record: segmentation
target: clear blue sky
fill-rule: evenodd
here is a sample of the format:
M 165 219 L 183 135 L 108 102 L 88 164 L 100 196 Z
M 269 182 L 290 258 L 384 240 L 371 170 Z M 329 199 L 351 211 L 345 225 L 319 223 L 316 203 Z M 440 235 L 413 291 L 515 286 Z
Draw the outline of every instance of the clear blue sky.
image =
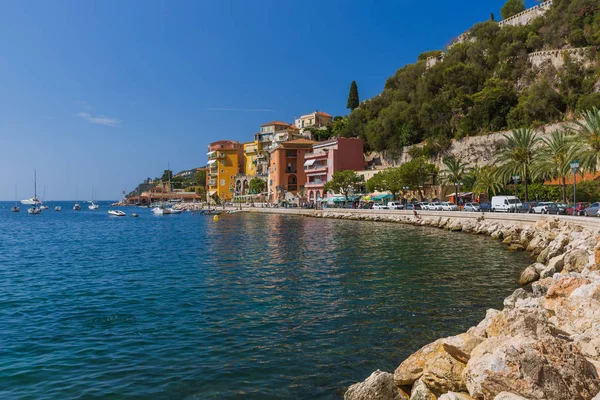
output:
M 13 200 L 15 183 L 19 185 L 19 199 L 33 195 L 33 170 L 37 167 L 39 195 L 46 187 L 46 200 L 74 198 L 77 183 L 80 199 L 90 198 L 93 184 L 100 199 L 119 199 L 123 189 L 132 190 L 143 178 L 159 176 L 169 163 L 174 171 L 205 165 L 208 142 L 223 139 L 249 141 L 262 123 L 275 119 L 292 122 L 294 117 L 319 109 L 334 115 L 344 115 L 350 81 L 357 80 L 361 99 L 369 98 L 381 92 L 386 78 L 406 63 L 412 63 L 421 52 L 441 48 L 453 38 L 494 12 L 498 19 L 504 0 L 422 1 L 411 0 L 365 1 L 330 0 L 314 1 L 277 0 L 191 1 L 1 1 L 0 5 L 0 179 L 0 199 Z

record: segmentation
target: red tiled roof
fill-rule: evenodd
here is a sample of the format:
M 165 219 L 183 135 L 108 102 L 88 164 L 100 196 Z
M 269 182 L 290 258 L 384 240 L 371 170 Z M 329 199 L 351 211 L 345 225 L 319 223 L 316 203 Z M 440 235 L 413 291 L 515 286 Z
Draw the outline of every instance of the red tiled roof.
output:
M 327 117 L 331 117 L 331 115 L 325 112 L 317 112 L 318 115 L 326 116 Z
M 285 122 L 279 121 L 273 121 L 266 123 L 262 125 L 261 126 L 261 127 L 275 125 L 284 125 L 289 126 L 291 125 Z

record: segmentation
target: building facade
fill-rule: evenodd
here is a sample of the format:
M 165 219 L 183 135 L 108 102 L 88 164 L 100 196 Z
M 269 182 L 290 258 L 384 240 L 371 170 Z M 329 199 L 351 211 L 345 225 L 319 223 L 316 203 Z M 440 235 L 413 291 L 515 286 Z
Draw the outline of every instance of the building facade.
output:
M 311 151 L 312 147 L 316 142 L 305 139 L 296 139 L 277 144 L 270 152 L 269 180 L 268 184 L 269 190 L 269 201 L 274 202 L 286 201 L 299 204 L 306 195 L 305 191 L 306 175 L 304 168 L 304 158 L 306 153 Z
M 233 199 L 234 193 L 235 176 L 244 170 L 244 161 L 243 146 L 238 142 L 223 140 L 211 143 L 208 147 L 209 151 L 207 154 L 209 160 L 207 167 L 207 191 L 209 196 L 214 198 L 217 197 L 225 201 L 229 201 Z
M 326 125 L 332 122 L 333 117 L 327 113 L 318 111 L 313 111 L 315 112 L 309 114 L 303 115 L 299 118 L 295 119 L 294 125 L 298 129 L 302 129 L 312 127 L 321 127 Z
M 303 165 L 307 179 L 305 186 L 308 202 L 317 202 L 321 199 L 329 196 L 323 190 L 324 184 L 330 180 L 335 172 L 339 171 L 348 170 L 360 171 L 364 169 L 364 164 L 363 151 L 364 143 L 361 138 L 337 138 L 331 140 L 315 143 L 312 152 L 304 154 L 305 159 Z

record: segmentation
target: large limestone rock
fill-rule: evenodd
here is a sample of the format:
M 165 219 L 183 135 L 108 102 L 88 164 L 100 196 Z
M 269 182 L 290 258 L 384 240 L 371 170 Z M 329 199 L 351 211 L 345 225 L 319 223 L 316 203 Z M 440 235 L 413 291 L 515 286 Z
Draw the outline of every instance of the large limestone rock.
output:
M 412 388 L 411 393 L 410 400 L 437 400 L 437 398 L 429 389 L 421 379 L 418 379 L 414 384 Z
M 440 400 L 473 400 L 473 398 L 467 393 L 463 393 L 449 392 L 442 395 L 437 399 Z
M 579 351 L 578 347 L 564 340 L 549 336 L 538 338 L 521 336 L 511 337 L 502 336 L 488 339 L 474 349 L 465 371 L 466 384 L 469 392 L 475 399 L 492 399 L 499 394 L 506 391 L 534 400 L 591 399 L 600 389 L 600 381 L 594 368 Z
M 535 307 L 533 308 L 522 308 L 508 309 L 496 314 L 491 318 L 486 331 L 487 337 L 510 336 L 537 337 L 555 334 L 555 329 L 548 320 L 549 315 L 547 311 L 541 307 Z
M 404 361 L 396 370 L 394 374 L 394 380 L 398 386 L 412 385 L 415 381 L 419 380 L 436 396 L 449 391 L 465 391 L 466 387 L 464 383 L 463 372 L 471 352 L 483 339 L 473 335 L 466 333 L 460 335 L 438 340 L 423 347 Z
M 505 392 L 500 392 L 495 398 L 494 396 L 494 400 L 529 400 L 521 396 L 517 395 L 513 393 Z
M 589 264 L 590 258 L 589 254 L 587 250 L 581 249 L 574 249 L 566 254 L 564 260 L 564 269 L 568 272 L 582 272 L 584 268 Z
M 540 276 L 538 272 L 534 266 L 528 266 L 521 274 L 519 280 L 519 284 L 522 286 L 526 285 L 539 279 Z
M 384 372 L 377 370 L 370 375 L 365 381 L 350 386 L 344 395 L 344 400 L 409 400 L 408 395 L 397 387 L 394 382 L 393 375 L 390 373 Z

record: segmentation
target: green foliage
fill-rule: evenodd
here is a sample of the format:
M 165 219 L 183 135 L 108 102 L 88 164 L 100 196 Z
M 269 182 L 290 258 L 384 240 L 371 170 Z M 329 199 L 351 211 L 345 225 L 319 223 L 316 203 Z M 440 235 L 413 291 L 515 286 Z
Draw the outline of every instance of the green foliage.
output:
M 173 176 L 172 170 L 167 169 L 166 171 L 165 169 L 160 180 L 163 182 L 167 182 L 170 178 L 171 180 Z
M 263 179 L 256 177 L 255 177 L 250 180 L 249 185 L 250 192 L 253 194 L 259 194 L 263 192 L 265 190 L 266 186 L 266 181 Z
M 331 191 L 335 193 L 339 193 L 344 195 L 348 202 L 348 196 L 350 192 L 358 191 L 363 181 L 363 177 L 359 175 L 353 170 L 346 170 L 342 171 L 334 172 L 331 180 L 325 183 L 323 190 L 327 192 Z
M 355 110 L 359 105 L 359 95 L 357 86 L 356 81 L 352 81 L 348 97 L 347 106 L 345 107 L 351 110 Z
M 505 4 L 501 9 L 501 15 L 503 19 L 509 18 L 525 10 L 525 4 L 524 0 L 508 0 Z
M 579 149 L 579 147 L 572 137 L 568 135 L 566 131 L 556 131 L 548 138 L 542 139 L 543 145 L 539 153 L 539 156 L 535 163 L 533 177 L 537 179 L 548 180 L 560 178 L 562 181 L 561 185 L 562 191 L 562 199 L 566 202 L 566 176 L 570 175 L 570 162 L 574 160 Z
M 455 184 L 463 181 L 463 179 L 467 176 L 468 172 L 466 163 L 459 159 L 454 156 L 448 156 L 443 159 L 444 168 L 441 172 L 441 179 L 443 183 L 447 185 L 451 185 L 455 186 L 456 191 L 458 191 Z
M 501 192 L 504 186 L 503 180 L 495 167 L 489 166 L 482 167 L 476 167 L 472 169 L 466 178 L 467 184 L 465 187 L 466 190 L 469 186 L 468 182 L 472 182 L 470 188 L 476 195 L 485 194 L 488 198 Z
M 529 201 L 561 201 L 562 197 L 561 191 L 561 187 L 558 185 L 545 185 L 541 183 L 533 183 L 527 186 L 528 196 Z M 516 196 L 520 199 L 525 199 L 525 186 L 521 184 L 517 184 L 517 189 Z M 503 194 L 510 195 L 514 195 L 514 185 L 511 185 L 513 189 L 512 190 L 508 189 Z
M 366 149 L 399 153 L 403 147 L 424 141 L 428 143 L 424 150 L 424 156 L 437 156 L 450 140 L 494 131 L 540 125 L 564 119 L 574 112 L 600 105 L 600 95 L 592 94 L 594 85 L 600 75 L 599 67 L 593 70 L 567 58 L 563 68 L 557 72 L 551 67 L 539 71 L 531 69 L 527 54 L 540 50 L 573 47 L 573 43 L 588 46 L 600 46 L 600 8 L 597 0 L 555 0 L 545 17 L 539 17 L 522 26 L 500 26 L 492 20 L 474 25 L 469 32 L 470 40 L 453 46 L 445 53 L 443 61 L 427 69 L 424 61 L 427 57 L 439 55 L 438 51 L 424 52 L 415 63 L 404 66 L 387 79 L 381 94 L 363 102 L 349 114 L 343 125 L 333 134 L 348 137 L 357 136 L 365 139 Z M 505 11 L 511 15 L 523 9 L 523 0 L 506 2 Z M 600 60 L 591 50 L 589 57 Z
M 199 186 L 204 187 L 206 187 L 206 170 L 202 169 L 197 171 L 196 172 L 194 178 L 194 183 Z
M 600 197 L 600 182 L 594 180 L 580 181 L 578 179 L 576 191 L 576 200 L 579 202 L 593 202 L 597 201 Z M 569 185 L 567 192 L 567 196 L 572 202 L 573 196 L 573 185 Z
M 399 173 L 404 186 L 408 187 L 412 190 L 418 191 L 420 198 L 423 199 L 423 194 L 422 190 L 427 182 L 434 183 L 439 171 L 435 165 L 428 162 L 425 157 L 412 158 L 409 162 L 402 164 L 399 168 Z
M 524 200 L 528 201 L 528 181 L 532 176 L 532 168 L 538 159 L 540 151 L 538 144 L 540 140 L 534 132 L 528 128 L 513 130 L 511 134 L 505 134 L 501 146 L 496 153 L 496 162 L 499 164 L 498 171 L 501 177 L 506 181 L 510 180 L 512 175 L 516 174 L 520 175 L 520 179 L 524 184 Z
M 369 192 L 379 191 L 386 192 L 390 192 L 393 196 L 395 201 L 399 192 L 402 191 L 403 187 L 408 185 L 403 176 L 401 168 L 389 168 L 379 172 L 366 182 L 366 187 Z

